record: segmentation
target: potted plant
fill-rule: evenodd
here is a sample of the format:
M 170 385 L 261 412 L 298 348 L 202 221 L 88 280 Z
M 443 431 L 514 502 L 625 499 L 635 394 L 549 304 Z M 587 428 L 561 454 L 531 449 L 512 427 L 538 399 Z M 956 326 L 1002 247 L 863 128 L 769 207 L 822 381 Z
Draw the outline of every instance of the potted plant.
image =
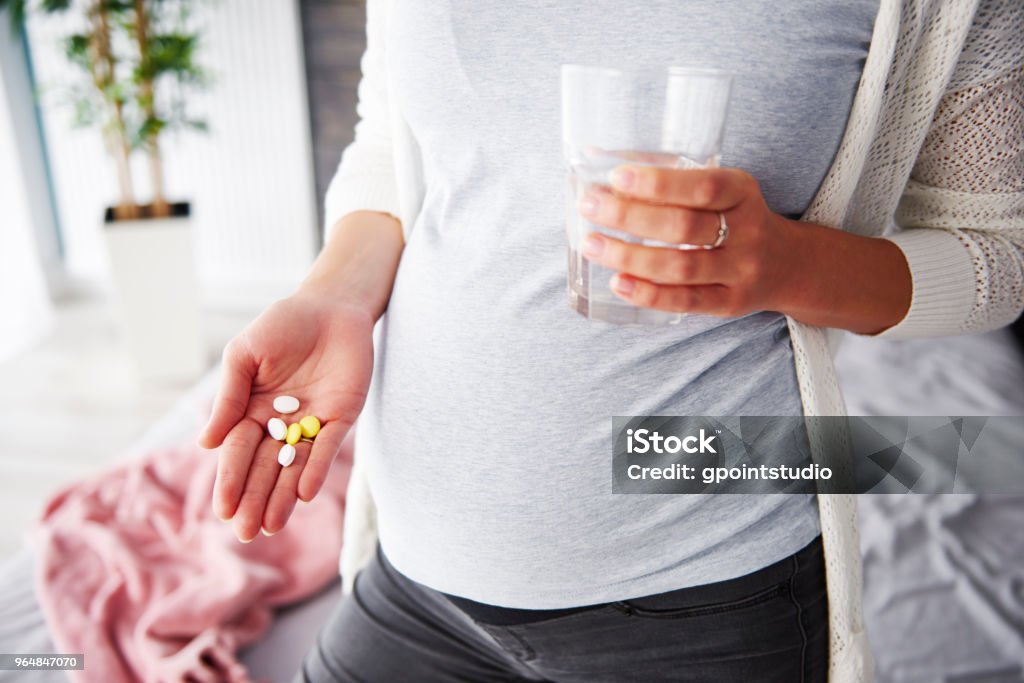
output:
M 82 79 L 64 88 L 75 111 L 75 123 L 99 129 L 115 169 L 118 192 L 116 202 L 105 211 L 104 229 L 116 292 L 137 371 L 144 380 L 184 380 L 198 375 L 206 363 L 193 252 L 189 202 L 172 202 L 166 196 L 161 142 L 168 131 L 183 128 L 205 130 L 204 123 L 189 116 L 184 102 L 187 91 L 204 84 L 204 74 L 194 61 L 199 37 L 187 27 L 189 0 L 0 0 L 0 9 L 7 7 L 16 26 L 22 23 L 28 10 L 46 13 L 78 12 L 82 20 L 80 30 L 64 38 L 64 53 Z M 132 161 L 138 152 L 144 155 L 150 193 L 149 202 L 138 201 Z

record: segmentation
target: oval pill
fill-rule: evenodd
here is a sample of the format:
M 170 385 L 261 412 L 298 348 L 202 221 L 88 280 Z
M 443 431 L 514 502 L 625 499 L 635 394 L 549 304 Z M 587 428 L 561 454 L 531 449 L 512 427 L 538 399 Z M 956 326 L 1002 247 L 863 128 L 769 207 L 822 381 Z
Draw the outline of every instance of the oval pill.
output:
M 284 414 L 288 414 L 296 412 L 299 408 L 300 404 L 298 399 L 291 396 L 283 395 L 275 398 L 273 402 L 273 407 L 275 411 Z
M 285 422 L 279 418 L 275 418 L 268 419 L 267 428 L 268 432 L 271 437 L 276 440 L 281 441 L 285 439 L 287 432 L 287 426 Z
M 278 462 L 283 467 L 287 467 L 293 463 L 296 455 L 296 450 L 294 446 L 290 444 L 286 444 L 281 447 L 278 456 Z
M 299 422 L 302 436 L 306 438 L 312 438 L 316 436 L 320 430 L 321 425 L 318 419 L 314 416 L 304 416 Z
M 292 423 L 287 428 L 285 440 L 287 444 L 292 445 L 296 444 L 300 439 L 302 435 L 302 431 L 300 425 L 297 423 Z

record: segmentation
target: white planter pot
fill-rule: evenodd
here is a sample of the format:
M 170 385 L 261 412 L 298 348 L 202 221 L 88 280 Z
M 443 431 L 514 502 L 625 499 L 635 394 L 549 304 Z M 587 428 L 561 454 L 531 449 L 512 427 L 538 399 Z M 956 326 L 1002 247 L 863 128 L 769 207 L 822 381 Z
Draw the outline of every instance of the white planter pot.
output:
M 112 222 L 109 210 L 104 232 L 109 252 L 120 321 L 125 332 L 138 378 L 142 381 L 176 383 L 194 380 L 202 373 L 207 364 L 190 221 L 187 204 L 176 204 L 174 217 Z

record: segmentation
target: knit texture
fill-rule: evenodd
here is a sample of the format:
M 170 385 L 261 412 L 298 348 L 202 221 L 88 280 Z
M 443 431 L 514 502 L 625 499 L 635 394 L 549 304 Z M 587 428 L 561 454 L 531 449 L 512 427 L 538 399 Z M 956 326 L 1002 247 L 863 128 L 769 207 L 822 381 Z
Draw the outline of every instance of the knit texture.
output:
M 913 301 L 906 317 L 882 336 L 899 337 L 969 333 L 1009 324 L 1024 307 L 1024 134 L 1024 4 L 1017 0 L 881 0 L 870 49 L 840 149 L 804 219 L 866 236 L 888 236 L 905 254 L 913 279 Z M 326 215 L 328 227 L 351 210 L 366 209 L 388 212 L 400 219 L 407 235 L 414 222 L 424 188 L 419 149 L 411 133 L 389 102 L 392 86 L 386 63 L 390 0 L 368 0 L 368 49 L 365 54 L 356 140 L 347 150 L 328 194 Z M 830 681 L 871 681 L 872 664 L 861 616 L 861 558 L 854 496 L 824 493 L 818 496 L 827 571 L 831 638 Z M 788 319 L 804 411 L 808 416 L 846 414 L 834 368 L 829 331 Z M 374 508 L 362 471 L 357 432 L 355 464 L 349 491 L 341 569 L 346 590 L 371 555 L 375 540 Z M 810 430 L 812 451 L 818 455 L 847 449 L 844 430 Z

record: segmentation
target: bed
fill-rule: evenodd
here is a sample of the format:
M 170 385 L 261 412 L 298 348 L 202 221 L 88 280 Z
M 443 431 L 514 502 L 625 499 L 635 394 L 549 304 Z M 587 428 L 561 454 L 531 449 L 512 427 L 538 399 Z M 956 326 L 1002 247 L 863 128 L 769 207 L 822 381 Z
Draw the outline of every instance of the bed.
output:
M 1024 495 L 861 496 L 862 542 L 865 561 L 865 617 L 877 662 L 879 682 L 1024 683 Z M 979 336 L 905 341 L 872 340 L 848 335 L 838 352 L 837 365 L 852 415 L 1024 415 L 1024 356 L 1019 343 L 1007 329 Z M 311 599 L 281 610 L 265 639 L 243 652 L 242 659 L 257 680 L 288 681 L 341 593 L 337 581 Z M 33 594 L 31 552 L 27 549 L 0 565 L 0 652 L 24 653 L 53 651 Z M 213 372 L 201 382 L 131 450 L 140 452 L 181 439 L 196 428 L 196 406 L 211 396 L 217 379 Z M 0 682 L 37 683 L 65 680 L 62 672 L 0 673 Z
M 865 495 L 859 497 L 865 578 L 865 617 L 880 682 L 1024 683 L 1024 495 L 929 495 Z M 848 336 L 838 352 L 837 365 L 851 415 L 1024 415 L 1024 347 L 1008 328 L 983 335 L 893 342 Z M 1024 439 L 1016 442 L 1017 457 L 1024 458 Z

